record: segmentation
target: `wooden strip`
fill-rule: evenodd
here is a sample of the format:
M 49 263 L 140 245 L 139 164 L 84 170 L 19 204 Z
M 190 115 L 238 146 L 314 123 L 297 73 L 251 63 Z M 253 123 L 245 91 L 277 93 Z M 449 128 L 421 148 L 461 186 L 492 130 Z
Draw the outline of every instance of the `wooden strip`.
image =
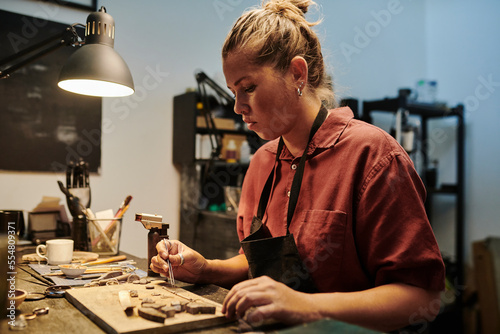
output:
M 192 314 L 215 314 L 215 306 L 199 303 L 190 303 L 186 305 L 186 312 Z

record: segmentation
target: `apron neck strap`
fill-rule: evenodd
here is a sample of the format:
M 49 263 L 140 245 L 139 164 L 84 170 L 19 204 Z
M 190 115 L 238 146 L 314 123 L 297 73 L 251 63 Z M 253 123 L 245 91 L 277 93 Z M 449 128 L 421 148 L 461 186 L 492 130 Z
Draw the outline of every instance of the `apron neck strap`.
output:
M 293 180 L 291 189 L 287 215 L 287 234 L 289 234 L 289 226 L 291 222 L 299 196 L 305 165 L 307 158 L 307 153 L 308 147 L 314 135 L 327 117 L 328 113 L 327 109 L 322 105 L 314 121 L 311 129 L 306 147 L 301 158 Z M 284 144 L 283 138 L 280 136 L 276 157 L 276 162 L 267 180 L 261 195 L 258 208 L 257 215 L 258 218 L 262 219 L 268 202 L 274 180 L 274 176 L 276 168 L 276 165 L 279 161 L 279 157 L 281 154 Z

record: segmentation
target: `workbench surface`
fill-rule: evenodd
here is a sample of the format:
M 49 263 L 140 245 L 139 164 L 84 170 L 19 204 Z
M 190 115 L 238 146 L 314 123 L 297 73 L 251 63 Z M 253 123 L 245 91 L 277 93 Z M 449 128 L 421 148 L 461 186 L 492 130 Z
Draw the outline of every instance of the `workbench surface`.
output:
M 33 301 L 25 301 L 17 308 L 23 313 L 30 313 L 36 308 L 40 308 L 49 307 L 49 313 L 45 315 L 41 315 L 32 320 L 27 320 L 28 326 L 23 332 L 32 334 L 33 333 L 47 334 L 48 333 L 70 333 L 101 334 L 105 332 L 76 308 L 65 298 L 45 298 L 45 299 Z M 31 275 L 34 271 L 26 264 L 19 264 L 16 273 L 16 288 L 25 290 L 29 292 L 39 292 L 43 293 L 48 286 Z M 180 285 L 192 292 L 219 303 L 222 303 L 228 290 L 212 285 L 190 285 L 181 283 Z M 238 332 L 238 325 L 236 321 L 216 327 L 208 328 L 197 330 L 193 330 L 186 333 L 210 333 L 221 334 Z M 138 268 L 147 271 L 147 260 L 138 258 L 124 253 L 128 259 L 135 260 Z M 0 333 L 12 333 L 19 332 L 9 330 L 8 319 L 0 321 Z
M 19 306 L 18 310 L 25 314 L 32 313 L 33 309 L 49 307 L 49 314 L 41 315 L 31 320 L 27 320 L 28 327 L 20 333 L 38 334 L 80 333 L 91 334 L 102 334 L 106 332 L 97 325 L 75 307 L 65 298 L 47 298 L 35 301 L 25 301 Z M 290 334 L 301 333 L 311 333 L 320 334 L 333 333 L 370 334 L 377 333 L 360 327 L 329 319 L 324 319 L 318 321 L 289 328 L 281 324 L 273 324 L 256 329 L 260 333 Z M 31 275 L 34 271 L 26 264 L 19 264 L 16 273 L 16 288 L 25 290 L 29 292 L 44 292 L 47 285 Z M 176 282 L 178 286 L 203 297 L 221 304 L 229 290 L 213 285 L 194 285 Z M 241 332 L 237 320 L 225 324 L 196 330 L 182 331 L 188 334 L 204 334 L 208 333 L 215 334 L 232 334 Z M 137 268 L 147 271 L 147 259 L 138 258 L 125 253 L 119 253 L 127 256 L 127 260 L 135 260 Z M 15 333 L 16 331 L 9 330 L 8 319 L 1 319 L 0 324 L 0 333 Z M 16 252 L 19 257 L 24 253 L 33 253 L 34 248 Z M 75 289 L 86 289 L 81 286 Z

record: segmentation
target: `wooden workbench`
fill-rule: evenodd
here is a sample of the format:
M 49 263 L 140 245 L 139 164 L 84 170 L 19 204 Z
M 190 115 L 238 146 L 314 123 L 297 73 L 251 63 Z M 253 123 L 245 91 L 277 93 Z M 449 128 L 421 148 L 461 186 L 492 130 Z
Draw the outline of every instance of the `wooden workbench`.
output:
M 18 309 L 23 313 L 31 313 L 35 308 L 44 307 L 50 307 L 49 314 L 39 316 L 32 320 L 28 320 L 28 327 L 23 332 L 33 334 L 38 333 L 42 334 L 53 333 L 70 333 L 101 334 L 105 332 L 75 307 L 65 298 L 45 298 L 45 299 L 34 301 L 26 301 L 21 304 Z M 44 292 L 47 286 L 36 278 L 31 276 L 28 272 L 35 272 L 26 264 L 18 264 L 18 268 L 16 271 L 16 288 L 25 290 L 29 292 Z M 228 291 L 214 285 L 190 285 L 182 283 L 179 285 L 192 292 L 219 303 L 222 303 Z M 189 333 L 207 333 L 224 334 L 237 332 L 238 326 L 237 322 L 232 322 L 221 326 L 186 332 Z M 138 269 L 147 270 L 147 260 L 126 254 L 128 259 L 136 260 Z M 4 333 L 15 332 L 9 330 L 8 319 L 0 322 L 0 333 Z
M 49 307 L 49 313 L 27 321 L 28 327 L 22 332 L 32 334 L 48 334 L 71 333 L 102 334 L 106 332 L 97 325 L 69 302 L 66 298 L 47 298 L 39 300 L 23 302 L 18 309 L 23 313 L 30 313 L 36 308 L 42 308 Z M 289 328 L 279 324 L 274 324 L 257 330 L 260 332 L 286 334 L 317 333 L 315 334 L 338 333 L 367 334 L 379 333 L 356 326 L 329 319 L 325 319 Z M 30 274 L 35 272 L 26 264 L 18 264 L 19 268 L 16 271 L 16 288 L 25 290 L 29 292 L 44 292 L 47 286 Z M 213 285 L 194 285 L 181 283 L 177 285 L 189 291 L 221 304 L 229 290 Z M 220 325 L 196 330 L 182 331 L 188 334 L 232 334 L 242 332 L 235 321 Z M 137 268 L 147 271 L 147 259 L 142 259 L 124 253 L 130 261 L 135 259 Z M 0 324 L 0 333 L 16 333 L 9 330 L 8 319 L 1 319 Z M 18 252 L 18 256 L 23 253 L 33 253 L 34 248 Z M 82 287 L 76 289 L 86 289 Z

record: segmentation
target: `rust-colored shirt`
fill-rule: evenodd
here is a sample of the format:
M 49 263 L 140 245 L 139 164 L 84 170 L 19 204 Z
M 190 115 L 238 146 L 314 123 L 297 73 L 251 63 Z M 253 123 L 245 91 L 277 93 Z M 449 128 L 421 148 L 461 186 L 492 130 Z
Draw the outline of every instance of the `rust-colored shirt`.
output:
M 314 136 L 306 151 L 308 155 L 298 203 L 289 230 L 294 236 L 300 256 L 308 269 L 316 285 L 321 292 L 345 291 L 358 291 L 389 283 L 400 282 L 428 289 L 444 290 L 444 266 L 439 249 L 424 209 L 425 189 L 407 153 L 391 136 L 379 128 L 354 118 L 351 110 L 345 107 L 331 110 L 328 117 Z M 244 180 L 237 221 L 237 228 L 240 240 L 249 235 L 252 218 L 256 213 L 262 189 L 275 163 L 278 140 L 274 140 L 261 147 L 254 156 Z M 286 222 L 289 193 L 300 157 L 293 157 L 285 145 L 278 164 L 272 191 L 263 221 L 273 236 L 286 235 Z

